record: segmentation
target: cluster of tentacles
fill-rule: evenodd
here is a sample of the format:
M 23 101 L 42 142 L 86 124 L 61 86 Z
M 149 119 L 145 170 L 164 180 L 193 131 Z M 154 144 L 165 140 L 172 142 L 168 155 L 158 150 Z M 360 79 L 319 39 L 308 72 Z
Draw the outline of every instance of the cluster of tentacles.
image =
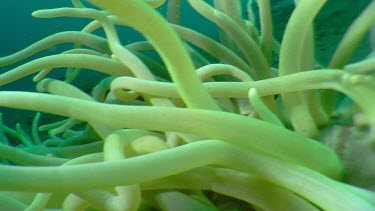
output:
M 0 66 L 11 65 L 52 46 L 62 43 L 74 43 L 74 48 L 56 55 L 45 56 L 23 64 L 0 75 L 0 84 L 4 85 L 35 73 L 36 92 L 0 91 L 0 106 L 64 116 L 66 120 L 39 126 L 40 113 L 36 115 L 28 134 L 18 124 L 15 130 L 1 123 L 0 132 L 0 191 L 0 203 L 3 210 L 176 210 L 375 210 L 375 205 L 375 152 L 375 80 L 373 75 L 375 60 L 370 57 L 352 64 L 348 62 L 353 52 L 375 21 L 375 3 L 370 3 L 348 30 L 327 67 L 317 64 L 314 58 L 313 20 L 326 0 L 298 0 L 280 43 L 273 37 L 270 4 L 268 0 L 248 1 L 245 11 L 239 1 L 215 0 L 212 5 L 200 0 L 188 0 L 188 4 L 201 15 L 218 26 L 220 33 L 219 41 L 180 25 L 180 0 L 88 0 L 94 7 L 77 0 L 72 0 L 72 7 L 34 11 L 32 15 L 38 18 L 73 17 L 93 20 L 80 31 L 68 31 L 54 34 L 12 55 L 0 59 Z M 77 79 L 83 69 L 107 74 L 88 94 L 72 84 L 86 79 Z M 146 40 L 123 45 L 117 31 L 122 27 L 128 27 L 142 34 Z M 50 71 L 61 67 L 66 68 L 65 81 L 46 78 Z M 166 19 L 156 9 L 161 6 L 167 6 Z M 97 29 L 103 29 L 105 36 L 97 36 Z M 275 67 L 270 67 L 276 56 L 279 62 Z M 145 51 L 155 51 L 160 58 L 153 56 Z M 252 4 L 257 4 L 259 11 L 254 13 Z M 42 131 L 48 131 L 48 135 L 40 137 Z M 258 30 L 255 20 L 259 20 L 260 25 Z

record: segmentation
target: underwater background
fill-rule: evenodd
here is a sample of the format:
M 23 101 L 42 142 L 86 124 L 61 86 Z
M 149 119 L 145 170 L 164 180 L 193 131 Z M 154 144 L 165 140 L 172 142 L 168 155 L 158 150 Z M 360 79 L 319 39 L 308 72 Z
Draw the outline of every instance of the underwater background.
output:
M 36 1 L 28 0 L 13 0 L 0 3 L 1 28 L 0 53 L 1 57 L 14 53 L 39 40 L 58 32 L 70 30 L 80 30 L 91 20 L 87 20 L 76 18 L 64 18 L 42 19 L 35 18 L 31 16 L 32 12 L 39 9 L 65 7 L 69 7 L 72 3 L 68 0 L 40 0 Z M 316 57 L 319 63 L 326 65 L 337 46 L 343 34 L 352 22 L 371 0 L 328 0 L 326 4 L 321 11 L 315 20 L 316 52 Z M 217 39 L 218 35 L 216 27 L 198 14 L 190 8 L 186 6 L 186 1 L 182 1 L 181 10 L 181 25 L 187 26 L 211 37 Z M 271 0 L 274 30 L 274 34 L 277 39 L 281 40 L 286 23 L 294 7 L 293 0 Z M 2 108 L 0 108 L 0 112 L 2 112 L 5 125 L 14 128 L 16 123 L 20 123 L 26 130 L 31 123 L 35 113 L 26 111 Z M 31 81 L 32 75 L 10 84 L 0 87 L 0 91 L 7 90 L 35 91 L 35 84 Z M 88 92 L 87 88 L 92 86 L 98 82 L 102 75 L 93 71 L 85 72 L 79 77 L 84 77 L 77 86 Z M 21 60 L 24 62 L 39 58 L 44 55 L 50 55 L 59 53 L 66 49 L 71 45 L 60 45 L 57 47 L 52 47 L 25 60 Z M 366 56 L 370 51 L 368 37 L 366 37 L 353 57 L 353 60 L 358 60 Z M 138 34 L 131 30 L 125 30 L 119 33 L 124 44 L 137 40 L 142 39 Z M 55 70 L 48 77 L 64 79 L 64 71 Z M 20 65 L 20 63 L 10 66 L 0 67 L 0 74 Z M 48 115 L 42 115 L 42 123 L 50 118 Z M 160 9 L 161 12 L 165 11 L 165 7 Z M 242 1 L 244 5 L 248 1 Z
M 197 204 L 222 210 L 375 210 L 375 156 L 374 152 L 375 126 L 375 81 L 374 77 L 375 59 L 367 59 L 370 52 L 375 53 L 375 0 L 188 0 L 199 14 L 190 7 L 185 0 L 168 11 L 168 15 L 181 16 L 181 21 L 169 20 L 226 44 L 229 48 L 218 48 L 208 40 L 179 30 L 181 38 L 192 44 L 189 55 L 180 52 L 184 47 L 169 30 L 163 29 L 156 13 L 152 16 L 144 0 L 82 0 L 83 8 L 72 8 L 71 0 L 16 1 L 0 4 L 0 14 L 3 20 L 0 24 L 0 75 L 0 99 L 2 106 L 48 112 L 65 117 L 42 113 L 41 120 L 35 112 L 0 108 L 1 162 L 0 169 L 0 211 L 4 210 L 5 202 L 11 207 L 13 198 L 22 211 L 26 207 L 45 207 L 52 211 L 61 206 L 66 210 L 74 210 L 70 206 L 89 206 L 88 210 L 124 210 L 122 204 L 132 210 L 176 210 L 187 205 L 187 210 L 209 210 L 192 208 Z M 62 34 L 69 44 L 42 44 L 50 47 L 13 65 L 7 65 L 7 56 L 40 42 Z M 38 90 L 49 94 L 37 94 L 33 75 L 22 77 L 23 68 L 36 71 L 33 65 L 39 62 L 38 68 L 59 67 L 48 73 L 48 78 L 38 83 Z M 144 47 L 143 37 L 125 25 L 129 17 L 122 17 L 124 11 L 129 12 L 138 27 L 145 31 L 160 51 Z M 227 22 L 217 9 L 224 8 L 238 17 L 231 7 L 238 8 L 241 1 L 245 23 Z M 101 11 L 85 10 L 88 1 L 123 18 L 121 22 Z M 257 10 L 257 2 L 263 3 L 262 28 L 257 20 L 246 16 Z M 237 46 L 232 46 L 219 30 L 217 24 L 230 35 Z M 348 34 L 363 39 L 361 44 L 347 42 Z M 174 0 L 160 0 L 165 6 L 157 9 L 165 17 L 167 4 Z M 174 193 L 192 199 L 192 203 L 175 200 Z M 96 19 L 106 31 L 94 29 L 90 18 Z M 268 1 L 270 1 L 273 24 L 273 35 L 270 30 Z M 168 69 L 142 59 L 145 54 L 153 62 L 168 65 Z M 89 26 L 96 36 L 77 31 Z M 22 79 L 3 86 L 8 76 Z M 177 94 L 173 88 L 165 93 L 164 85 L 177 85 Z M 217 3 L 216 10 L 202 2 Z M 80 49 L 81 37 L 89 41 Z M 60 15 L 69 15 L 89 18 L 65 18 Z M 175 208 L 163 209 L 164 204 L 171 204 Z M 172 192 L 159 203 L 156 199 Z M 74 55 L 60 55 L 72 49 L 69 53 L 79 53 Z M 45 163 L 54 167 L 38 168 Z M 73 86 L 80 95 L 77 101 Z M 363 36 L 372 25 L 370 35 Z M 216 22 L 212 24 L 200 14 Z M 211 71 L 219 71 L 210 79 Z M 252 9 L 245 5 L 253 1 Z M 150 84 L 149 91 L 136 90 L 146 88 Z M 168 83 L 173 76 L 175 84 Z M 29 200 L 20 199 L 29 194 Z M 82 71 L 76 66 L 89 68 Z M 225 51 L 239 55 L 233 57 Z M 157 83 L 146 81 L 155 78 Z M 110 162 L 121 159 L 123 163 Z M 162 61 L 156 52 L 164 56 Z M 84 92 L 92 96 L 86 99 Z M 314 16 L 314 27 L 310 26 Z M 184 56 L 191 56 L 192 62 Z M 36 161 L 27 156 L 37 157 Z M 297 10 L 293 2 L 298 2 Z M 316 14 L 324 2 L 324 7 Z M 347 28 L 354 25 L 355 30 Z

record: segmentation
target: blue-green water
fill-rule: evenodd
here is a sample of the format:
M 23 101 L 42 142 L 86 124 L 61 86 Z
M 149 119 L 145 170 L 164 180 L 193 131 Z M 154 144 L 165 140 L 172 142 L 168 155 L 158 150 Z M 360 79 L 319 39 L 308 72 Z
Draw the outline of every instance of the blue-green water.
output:
M 35 18 L 31 16 L 32 12 L 39 9 L 66 7 L 71 6 L 71 2 L 67 0 L 12 0 L 0 2 L 0 15 L 2 21 L 0 23 L 0 56 L 5 56 L 18 51 L 35 42 L 52 34 L 63 31 L 72 30 L 81 30 L 90 20 L 74 18 L 64 18 L 42 19 Z M 353 0 L 347 0 L 343 1 L 335 0 L 330 0 L 316 19 L 316 56 L 319 62 L 326 64 L 339 42 L 341 37 L 351 23 L 365 7 L 370 0 L 357 1 Z M 214 38 L 218 37 L 216 26 L 203 18 L 187 5 L 185 0 L 181 7 L 181 24 Z M 272 11 L 274 26 L 274 35 L 278 40 L 282 40 L 282 34 L 289 16 L 293 9 L 293 0 L 272 0 Z M 35 86 L 30 76 L 22 79 L 16 82 L 1 87 L 0 90 L 16 90 L 33 91 Z M 48 49 L 28 59 L 22 61 L 14 65 L 4 67 L 0 67 L 0 74 L 32 59 L 39 58 L 42 56 L 60 53 L 65 48 L 70 46 L 59 45 Z M 0 111 L 5 113 L 5 120 L 13 126 L 15 122 L 22 121 L 25 115 L 18 111 L 10 113 L 8 109 L 0 108 Z M 130 30 L 122 31 L 121 36 L 123 43 L 132 42 L 135 40 L 142 39 L 138 34 Z M 355 54 L 355 58 L 362 58 L 369 52 L 368 42 L 364 42 L 359 49 L 359 53 Z M 64 77 L 63 71 L 56 70 L 48 77 L 60 78 Z M 163 14 L 165 11 L 165 7 L 160 9 Z M 243 6 L 248 1 L 243 0 Z

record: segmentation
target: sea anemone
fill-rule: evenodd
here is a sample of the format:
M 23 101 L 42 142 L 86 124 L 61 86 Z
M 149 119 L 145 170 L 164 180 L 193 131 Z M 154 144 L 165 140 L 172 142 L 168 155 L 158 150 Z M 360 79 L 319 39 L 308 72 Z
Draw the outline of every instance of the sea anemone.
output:
M 15 130 L 0 124 L 0 158 L 0 204 L 3 210 L 224 210 L 375 210 L 375 131 L 375 60 L 371 57 L 350 63 L 350 58 L 361 40 L 370 30 L 375 20 L 375 2 L 370 3 L 348 29 L 327 66 L 318 63 L 314 58 L 313 21 L 326 0 L 297 0 L 280 43 L 274 38 L 269 0 L 248 1 L 245 13 L 239 1 L 214 1 L 213 5 L 201 0 L 187 0 L 190 6 L 220 29 L 220 42 L 179 24 L 180 0 L 87 0 L 90 4 L 72 0 L 73 7 L 33 11 L 33 16 L 39 18 L 71 17 L 93 19 L 82 31 L 68 31 L 54 34 L 18 52 L 0 59 L 0 66 L 11 65 L 52 46 L 62 43 L 74 43 L 74 48 L 55 55 L 45 56 L 23 64 L 0 75 L 0 85 L 6 85 L 35 72 L 36 92 L 0 91 L 0 106 L 59 115 L 69 119 L 38 126 L 41 113 L 37 113 L 28 133 L 17 125 Z M 85 79 L 78 78 L 81 69 L 101 72 L 107 76 L 87 92 L 74 85 Z M 123 45 L 117 33 L 124 26 L 140 33 L 146 40 Z M 52 69 L 67 68 L 64 80 L 45 78 Z M 168 3 L 167 18 L 163 17 L 156 8 Z M 256 2 L 260 13 L 254 13 L 252 6 Z M 103 37 L 94 32 L 101 28 L 105 32 Z M 259 30 L 255 20 L 259 19 Z

